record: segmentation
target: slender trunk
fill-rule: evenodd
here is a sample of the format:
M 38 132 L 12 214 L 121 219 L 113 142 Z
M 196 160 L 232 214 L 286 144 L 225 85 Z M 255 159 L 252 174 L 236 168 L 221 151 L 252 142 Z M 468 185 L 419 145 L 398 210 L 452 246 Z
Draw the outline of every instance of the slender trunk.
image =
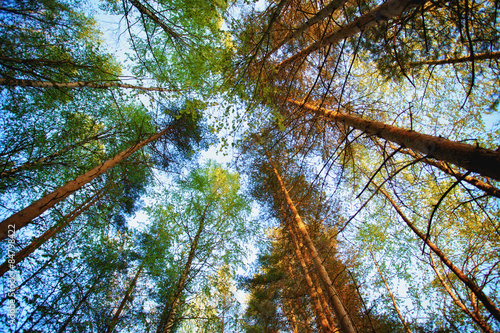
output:
M 74 235 L 79 233 L 83 228 L 81 228 L 76 232 L 72 234 L 66 241 L 59 246 L 47 261 L 25 280 L 12 291 L 14 293 L 21 289 L 24 285 L 26 285 L 29 281 L 38 276 L 38 274 L 44 270 L 47 266 L 53 262 L 55 258 L 59 257 L 59 253 L 62 249 L 66 247 L 69 242 L 73 240 L 72 239 Z M 0 307 L 8 298 L 8 293 L 0 302 Z
M 328 297 L 325 294 L 321 286 L 321 282 L 311 267 L 314 267 L 314 263 L 312 263 L 307 251 L 304 247 L 300 247 L 305 250 L 303 252 L 304 259 L 307 267 L 310 268 L 311 276 L 318 294 L 324 311 L 331 328 L 333 332 L 340 332 L 339 328 L 336 325 L 335 318 L 332 312 L 331 306 L 328 301 Z
M 133 279 L 129 285 L 124 296 L 111 321 L 107 329 L 107 333 L 111 333 L 114 329 L 123 310 L 126 303 L 130 297 L 132 293 L 135 288 L 137 281 L 144 267 L 146 262 L 146 258 L 150 255 L 155 243 L 159 237 L 160 233 L 158 233 L 155 238 L 152 244 L 145 257 L 138 268 L 136 273 Z
M 295 237 L 290 228 L 288 228 L 292 241 L 295 253 L 303 272 L 309 292 L 309 296 L 310 296 L 313 302 L 313 306 L 318 327 L 318 330 L 328 333 L 332 331 L 330 328 L 318 295 L 311 278 L 308 270 L 304 262 L 303 256 L 300 252 L 299 246 Z M 293 280 L 293 272 L 291 266 L 289 262 L 286 262 L 289 270 L 290 276 Z
M 145 87 L 127 84 L 116 82 L 90 82 L 86 81 L 72 82 L 60 82 L 40 81 L 13 79 L 0 78 L 0 86 L 28 87 L 45 88 L 65 88 L 69 89 L 80 88 L 89 87 L 87 88 L 107 89 L 113 87 L 132 89 L 147 91 L 151 91 L 170 92 L 174 90 L 165 88 L 157 87 Z
M 291 99 L 287 102 L 303 107 L 308 110 L 331 120 L 342 123 L 364 132 L 398 144 L 405 147 L 418 151 L 430 157 L 447 162 L 452 163 L 463 168 L 500 181 L 500 151 L 495 151 L 445 139 L 439 137 L 423 134 L 389 125 L 380 122 L 363 119 L 357 116 L 317 107 L 311 104 Z
M 34 161 L 25 163 L 17 167 L 12 168 L 8 170 L 0 172 L 0 178 L 11 176 L 16 173 L 21 171 L 35 167 L 41 165 L 46 162 L 51 160 L 75 148 L 82 146 L 87 143 L 91 141 L 100 139 L 102 137 L 103 133 L 86 138 L 80 142 L 66 146 L 52 154 L 38 159 Z
M 265 56 L 264 60 L 274 53 L 284 45 L 293 39 L 299 36 L 303 33 L 310 27 L 314 25 L 333 13 L 344 4 L 348 0 L 333 0 L 319 11 L 315 15 L 298 27 L 295 28 L 290 32 Z
M 155 13 L 151 12 L 148 8 L 143 5 L 137 0 L 129 0 L 130 3 L 139 10 L 140 13 L 148 17 L 161 27 L 164 31 L 168 35 L 177 40 L 181 40 L 181 36 L 165 24 Z
M 13 264 L 9 263 L 10 259 L 6 260 L 0 267 L 0 277 L 15 266 L 40 247 L 48 240 L 52 237 L 59 232 L 101 198 L 104 194 L 104 189 L 101 189 L 99 192 L 95 193 L 92 197 L 88 198 L 85 202 L 80 205 L 69 214 L 64 217 L 62 222 L 52 227 L 39 237 L 32 241 L 31 244 L 26 247 L 20 251 L 15 254 Z
M 101 279 L 104 274 L 101 272 L 99 276 L 96 278 L 91 286 L 84 295 L 68 318 L 66 320 L 63 325 L 59 328 L 58 332 L 61 333 L 65 332 L 66 328 L 71 322 L 73 318 L 77 313 L 81 307 L 86 301 L 87 299 L 94 290 L 95 286 L 99 283 Z
M 6 239 L 9 227 L 13 225 L 16 231 L 28 225 L 32 220 L 88 183 L 128 157 L 146 145 L 158 139 L 170 130 L 171 126 L 161 131 L 125 150 L 98 166 L 70 181 L 56 190 L 31 204 L 17 213 L 11 216 L 0 223 L 0 240 Z
M 416 159 L 421 159 L 421 161 L 425 163 L 433 166 L 439 169 L 447 174 L 452 176 L 458 179 L 462 179 L 468 183 L 483 191 L 487 194 L 500 198 L 500 189 L 490 184 L 484 182 L 476 178 L 462 173 L 455 170 L 450 167 L 445 163 L 441 161 L 432 160 L 424 157 L 410 149 L 403 149 L 399 152 L 412 156 Z M 389 146 L 393 149 L 397 149 L 392 145 L 389 141 Z
M 390 0 L 367 13 L 359 17 L 350 23 L 336 30 L 328 36 L 314 43 L 278 64 L 276 68 L 279 69 L 289 64 L 297 59 L 304 57 L 317 50 L 327 45 L 336 43 L 344 39 L 358 34 L 383 22 L 386 22 L 399 16 L 403 13 L 421 5 L 429 0 Z
M 462 272 L 458 267 L 454 265 L 442 251 L 421 232 L 415 227 L 385 190 L 378 186 L 372 181 L 372 182 L 377 188 L 387 199 L 391 204 L 400 216 L 416 235 L 424 241 L 429 247 L 440 259 L 476 296 L 483 304 L 487 310 L 491 313 L 496 320 L 500 322 L 500 311 L 490 299 L 476 283 Z
M 428 60 L 408 63 L 408 67 L 417 67 L 423 65 L 438 65 L 453 64 L 469 62 L 474 61 L 479 61 L 495 59 L 500 59 L 500 52 L 496 52 L 476 54 L 473 56 L 467 56 L 455 58 L 449 58 L 438 60 Z
M 161 319 L 157 329 L 157 333 L 170 333 L 174 325 L 180 303 L 183 290 L 184 290 L 186 281 L 188 277 L 195 254 L 199 239 L 202 233 L 204 226 L 206 215 L 210 204 L 207 204 L 202 215 L 198 229 L 194 239 L 191 245 L 187 261 L 183 271 L 175 289 L 175 293 L 172 298 L 172 299 L 168 301 L 161 316 Z
M 107 333 L 112 333 L 124 308 L 126 303 L 129 299 L 132 293 L 135 288 L 137 281 L 139 277 L 142 272 L 145 262 L 145 260 L 143 260 L 136 273 L 133 279 L 129 285 L 123 298 L 121 301 L 119 306 L 115 312 L 107 330 Z
M 380 276 L 383 281 L 386 288 L 393 303 L 394 308 L 396 311 L 401 322 L 407 333 L 411 333 L 411 332 L 400 311 L 396 301 L 386 280 L 384 277 L 382 272 L 372 252 L 370 251 L 369 251 L 375 265 Z
M 307 229 L 300 216 L 285 186 L 285 185 L 271 159 L 270 161 L 282 192 L 292 213 L 297 226 L 315 264 L 321 278 L 326 288 L 331 301 L 337 319 L 340 323 L 341 328 L 344 333 L 355 333 L 356 331 L 339 297 L 325 268 L 324 267 L 315 247 L 308 233 Z
M 453 300 L 456 305 L 466 314 L 478 324 L 484 332 L 493 333 L 493 331 L 485 321 L 478 317 L 467 308 L 458 298 L 448 285 L 444 279 L 439 272 L 435 265 L 434 260 L 431 253 L 429 253 L 430 261 L 431 266 L 435 272 L 441 284 Z
M 321 302 L 320 297 L 313 281 L 309 273 L 309 269 L 306 264 L 300 248 L 302 244 L 299 244 L 298 238 L 295 233 L 294 228 L 290 226 L 290 223 L 287 223 L 287 228 L 295 250 L 295 255 L 300 264 L 306 280 L 307 285 L 309 289 L 309 294 L 314 304 L 314 309 L 319 322 L 324 332 L 333 332 L 333 329 L 331 328 L 327 318 L 325 314 L 325 310 Z

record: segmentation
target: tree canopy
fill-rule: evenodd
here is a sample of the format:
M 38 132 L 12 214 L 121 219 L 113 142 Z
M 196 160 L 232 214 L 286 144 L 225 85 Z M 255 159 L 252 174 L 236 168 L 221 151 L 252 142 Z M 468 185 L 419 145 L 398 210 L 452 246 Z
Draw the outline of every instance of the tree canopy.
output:
M 0 300 L 0 330 L 16 332 L 357 332 L 500 332 L 500 30 L 497 1 L 359 0 L 234 1 L 214 0 L 56 0 L 7 0 L 0 3 Z

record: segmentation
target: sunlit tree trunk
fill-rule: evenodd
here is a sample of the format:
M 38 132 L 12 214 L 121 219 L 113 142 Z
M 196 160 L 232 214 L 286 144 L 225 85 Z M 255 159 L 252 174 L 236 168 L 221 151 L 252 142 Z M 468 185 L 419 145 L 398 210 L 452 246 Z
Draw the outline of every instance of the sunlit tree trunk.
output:
M 408 63 L 408 67 L 417 67 L 423 65 L 438 65 L 455 64 L 460 63 L 471 62 L 472 60 L 476 61 L 480 61 L 496 59 L 500 59 L 500 52 L 487 52 L 489 53 L 474 54 L 474 56 L 467 56 L 455 58 L 449 58 L 437 60 L 428 60 Z
M 406 216 L 399 207 L 385 190 L 377 185 L 372 181 L 379 191 L 384 195 L 394 208 L 398 214 L 419 238 L 421 238 L 425 243 L 456 276 L 470 289 L 481 302 L 488 311 L 496 320 L 500 322 L 500 309 L 498 309 L 489 297 L 483 292 L 482 288 L 478 286 L 474 280 L 466 276 L 466 274 L 451 262 L 451 260 L 432 242 L 421 232 L 414 225 Z
M 355 35 L 368 29 L 378 25 L 383 22 L 386 22 L 399 16 L 404 12 L 424 4 L 428 0 L 390 0 L 358 18 L 350 23 L 338 29 L 328 36 L 314 43 L 278 64 L 277 69 L 281 68 L 289 64 L 298 59 L 302 58 L 319 49 L 327 45 L 336 43 L 344 39 Z
M 332 304 L 336 317 L 340 324 L 341 328 L 344 333 L 355 333 L 356 331 L 337 293 L 327 272 L 309 235 L 307 229 L 300 216 L 288 192 L 282 179 L 272 161 L 270 160 L 274 173 L 278 181 L 280 188 L 293 215 L 294 220 L 303 239 L 309 251 L 318 272 L 326 288 Z
M 32 241 L 31 244 L 26 247 L 17 253 L 14 257 L 14 264 L 10 264 L 9 261 L 11 259 L 6 260 L 0 267 L 0 278 L 6 272 L 22 261 L 40 247 L 48 240 L 56 234 L 58 233 L 70 223 L 85 211 L 97 202 L 104 194 L 104 189 L 100 189 L 102 190 L 98 192 L 89 198 L 82 204 L 71 212 L 71 213 L 64 217 L 62 222 L 52 227 L 39 237 Z
M 34 161 L 25 163 L 17 167 L 11 168 L 11 169 L 0 172 L 0 178 L 9 177 L 21 171 L 27 170 L 35 167 L 43 165 L 43 164 L 52 160 L 57 157 L 62 155 L 69 151 L 82 146 L 91 141 L 101 139 L 105 133 L 100 134 L 86 138 L 77 143 L 66 146 L 52 154 L 38 159 Z
M 484 332 L 493 333 L 493 331 L 485 321 L 480 317 L 473 313 L 462 303 L 451 289 L 439 272 L 435 265 L 432 253 L 429 253 L 430 260 L 430 264 L 437 276 L 439 281 L 446 291 L 450 296 L 455 304 L 466 314 L 478 324 Z
M 147 91 L 171 92 L 174 90 L 165 88 L 157 87 L 146 87 L 115 82 L 110 81 L 108 82 L 90 82 L 86 81 L 72 82 L 67 82 L 35 81 L 31 80 L 11 79 L 0 78 L 0 86 L 26 87 L 45 88 L 66 88 L 68 89 L 83 88 L 87 87 L 88 88 L 107 89 L 113 87 L 132 89 Z
M 157 333 L 167 333 L 171 332 L 176 320 L 181 300 L 182 293 L 185 287 L 186 282 L 191 269 L 192 262 L 194 259 L 199 239 L 203 231 L 206 215 L 210 204 L 207 204 L 201 217 L 200 220 L 197 232 L 191 244 L 187 262 L 176 286 L 173 296 L 168 301 L 165 306 L 157 329 Z
M 181 36 L 174 31 L 163 22 L 158 16 L 137 0 L 129 0 L 130 3 L 139 10 L 140 13 L 148 17 L 152 20 L 159 26 L 163 29 L 166 34 L 177 40 L 181 40 Z
M 374 256 L 372 252 L 370 250 L 370 254 L 376 267 L 379 274 L 388 292 L 393 304 L 394 308 L 396 311 L 401 322 L 407 333 L 411 333 L 411 331 L 409 328 L 400 311 L 396 301 L 386 280 Z
M 135 288 L 137 281 L 139 278 L 141 274 L 144 267 L 146 261 L 144 259 L 141 264 L 138 268 L 136 273 L 133 279 L 130 283 L 126 291 L 124 296 L 114 314 L 108 327 L 107 332 L 107 333 L 111 333 L 114 329 L 126 304 Z
M 156 140 L 171 130 L 171 125 L 163 130 L 125 150 L 98 166 L 68 182 L 51 193 L 36 201 L 22 210 L 6 219 L 0 223 L 0 240 L 5 239 L 10 225 L 12 225 L 18 230 L 28 225 L 32 220 L 70 195 L 97 177 L 103 174 L 108 170 L 128 157 L 146 145 Z
M 310 104 L 288 98 L 288 102 L 303 107 L 307 110 L 331 120 L 347 125 L 364 132 L 398 144 L 422 153 L 429 157 L 451 163 L 463 168 L 500 181 L 500 151 L 495 151 L 445 139 L 404 129 L 389 125 L 380 122 L 363 119 L 358 116 L 343 113 L 318 107 Z
M 416 159 L 418 159 L 425 163 L 435 167 L 439 169 L 449 175 L 462 180 L 472 185 L 490 195 L 500 198 L 500 189 L 494 186 L 469 175 L 466 175 L 453 169 L 448 165 L 442 161 L 438 161 L 427 158 L 424 158 L 419 154 L 410 149 L 401 149 L 400 152 L 411 156 Z M 389 145 L 392 149 L 396 149 L 390 142 Z
M 308 286 L 309 294 L 313 302 L 313 306 L 316 319 L 318 326 L 318 330 L 321 326 L 322 332 L 331 332 L 328 321 L 326 317 L 322 306 L 308 270 L 306 266 L 302 255 L 298 246 L 299 246 L 295 237 L 290 228 L 288 228 L 292 240 L 295 253 L 298 260 L 302 269 L 307 286 Z M 287 262 L 288 269 L 292 279 L 294 278 L 293 274 L 292 269 L 289 262 Z
M 303 33 L 309 28 L 319 22 L 333 13 L 343 5 L 348 0 L 333 0 L 327 5 L 323 8 L 301 25 L 295 28 L 289 33 L 267 54 L 266 53 L 266 58 L 275 53 L 277 50 L 290 41 L 299 36 Z

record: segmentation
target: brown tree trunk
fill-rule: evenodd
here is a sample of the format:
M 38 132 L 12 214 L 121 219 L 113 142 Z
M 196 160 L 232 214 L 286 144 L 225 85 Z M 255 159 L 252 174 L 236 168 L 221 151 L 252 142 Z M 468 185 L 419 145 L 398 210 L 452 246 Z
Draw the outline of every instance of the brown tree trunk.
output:
M 12 168 L 8 170 L 0 172 L 0 178 L 12 176 L 14 174 L 18 172 L 38 166 L 59 156 L 75 148 L 82 146 L 87 143 L 91 141 L 101 139 L 105 133 L 100 134 L 86 138 L 81 141 L 77 143 L 66 146 L 52 154 L 38 159 L 34 161 L 25 163 L 17 167 Z
M 331 120 L 342 123 L 364 132 L 398 144 L 405 147 L 418 151 L 430 157 L 447 162 L 452 163 L 463 168 L 500 181 L 500 151 L 495 151 L 445 139 L 408 130 L 385 124 L 380 122 L 363 119 L 357 116 L 317 107 L 311 104 L 291 99 L 287 102 L 303 107 L 308 110 Z
M 300 216 L 288 192 L 282 179 L 272 161 L 270 160 L 272 167 L 280 186 L 282 192 L 293 215 L 297 227 L 307 247 L 318 272 L 326 288 L 331 301 L 337 319 L 340 323 L 341 328 L 344 333 L 355 333 L 356 331 L 347 312 L 346 311 L 330 278 L 320 259 L 316 249 L 308 233 L 307 229 Z
M 26 226 L 35 218 L 82 187 L 84 185 L 88 183 L 128 157 L 146 145 L 156 140 L 168 132 L 171 128 L 171 125 L 165 129 L 155 134 L 144 140 L 125 150 L 98 166 L 68 182 L 51 193 L 36 201 L 27 207 L 9 217 L 0 223 L 0 240 L 5 239 L 8 235 L 9 226 L 13 225 L 16 231 Z
M 426 158 L 410 149 L 401 149 L 400 152 L 411 156 L 416 159 L 419 159 L 423 162 L 427 164 L 435 167 L 439 169 L 447 174 L 456 178 L 457 179 L 461 179 L 490 195 L 500 198 L 500 189 L 490 184 L 484 182 L 474 177 L 464 174 L 453 169 L 443 162 L 430 159 Z M 392 145 L 389 141 L 389 146 L 393 149 L 397 149 Z M 382 145 L 377 142 L 377 144 Z
M 265 57 L 264 60 L 274 53 L 284 45 L 293 39 L 299 36 L 307 30 L 307 29 L 325 18 L 330 15 L 343 5 L 348 0 L 333 0 L 327 5 L 319 11 L 315 15 L 298 27 L 294 28 L 292 32 L 288 33 Z
M 448 285 L 444 279 L 439 272 L 435 265 L 434 260 L 431 253 L 429 253 L 430 261 L 431 266 L 435 272 L 441 284 L 453 300 L 456 305 L 466 314 L 478 324 L 484 332 L 489 333 L 493 333 L 493 331 L 486 322 L 477 316 L 473 313 L 461 302 Z
M 328 333 L 333 331 L 329 326 L 329 323 L 325 315 L 325 313 L 316 290 L 301 252 L 296 236 L 291 227 L 287 224 L 287 228 L 290 234 L 297 260 L 299 261 L 301 267 L 306 281 L 311 299 L 312 299 L 318 325 L 318 330 L 321 326 L 323 332 Z M 291 267 L 288 262 L 290 274 L 292 273 Z
M 87 82 L 89 81 L 69 82 L 66 83 L 62 82 L 38 81 L 29 80 L 13 79 L 0 78 L 0 86 L 26 87 L 47 88 L 65 88 L 69 89 L 80 88 L 89 87 L 87 88 L 107 89 L 113 87 L 132 89 L 147 91 L 152 91 L 169 92 L 174 91 L 171 89 L 156 87 L 145 87 L 127 84 L 116 82 Z
M 399 215 L 418 237 L 422 239 L 429 247 L 440 259 L 477 297 L 496 320 L 500 322 L 500 311 L 491 300 L 475 282 L 474 280 L 468 277 L 456 266 L 448 258 L 440 249 L 415 227 L 385 190 L 378 186 L 372 181 L 372 182 L 377 188 L 387 199 L 395 209 Z
M 382 272 L 372 252 L 370 251 L 369 251 L 375 265 L 380 276 L 383 281 L 386 288 L 393 303 L 394 308 L 396 311 L 401 322 L 407 333 L 411 333 L 411 332 L 400 311 L 396 301 L 386 280 L 384 277 Z
M 94 290 L 95 286 L 99 283 L 101 279 L 104 274 L 101 272 L 99 276 L 96 278 L 91 286 L 84 295 L 68 318 L 66 320 L 63 325 L 59 328 L 58 333 L 64 333 L 66 329 L 66 328 L 71 322 L 73 318 L 77 313 L 81 307 L 86 301 L 87 299 Z
M 438 60 L 428 60 L 408 63 L 408 67 L 417 67 L 423 65 L 436 65 L 455 64 L 460 63 L 471 62 L 472 60 L 477 61 L 489 60 L 494 59 L 500 59 L 500 52 L 491 52 L 486 53 L 476 54 L 473 57 L 469 55 L 469 56 L 460 57 L 456 58 L 449 58 Z
M 276 68 L 279 69 L 289 64 L 297 59 L 302 58 L 319 49 L 327 45 L 336 43 L 344 39 L 355 35 L 368 29 L 395 18 L 401 15 L 402 13 L 421 5 L 429 0 L 390 0 L 358 18 L 350 23 L 338 29 L 328 36 L 314 43 L 278 64 Z
M 181 299 L 182 293 L 184 290 L 186 281 L 188 277 L 195 254 L 199 239 L 203 231 L 206 215 L 210 204 L 207 204 L 202 215 L 196 235 L 191 244 L 187 262 L 176 286 L 174 295 L 166 304 L 162 314 L 160 322 L 157 329 L 157 333 L 170 333 L 174 325 Z
M 135 288 L 137 281 L 143 269 L 145 262 L 145 260 L 143 260 L 136 273 L 133 279 L 129 285 L 123 298 L 114 314 L 110 324 L 109 325 L 107 331 L 107 333 L 112 333 L 124 308 L 126 303 L 129 299 L 132 293 Z
M 165 33 L 170 36 L 176 40 L 182 40 L 180 35 L 178 34 L 165 24 L 155 13 L 151 12 L 148 8 L 143 5 L 137 0 L 129 0 L 129 1 L 132 5 L 138 9 L 141 14 L 147 16 L 163 29 Z
M 129 299 L 132 293 L 135 288 L 137 281 L 144 267 L 146 262 L 146 258 L 150 255 L 154 245 L 159 237 L 160 233 L 158 233 L 155 238 L 151 246 L 146 255 L 139 266 L 135 275 L 133 279 L 129 285 L 123 298 L 121 301 L 119 306 L 115 312 L 106 332 L 111 333 L 114 329 L 123 310 L 126 303 Z
M 13 257 L 14 261 L 13 263 L 9 263 L 11 259 L 6 260 L 0 267 L 0 277 L 15 266 L 40 247 L 48 240 L 52 237 L 59 232 L 96 202 L 104 195 L 104 189 L 101 189 L 99 192 L 95 193 L 92 197 L 88 198 L 85 202 L 75 209 L 69 214 L 64 217 L 62 222 L 52 227 L 39 237 L 32 241 L 31 244 L 26 247 L 20 251 Z

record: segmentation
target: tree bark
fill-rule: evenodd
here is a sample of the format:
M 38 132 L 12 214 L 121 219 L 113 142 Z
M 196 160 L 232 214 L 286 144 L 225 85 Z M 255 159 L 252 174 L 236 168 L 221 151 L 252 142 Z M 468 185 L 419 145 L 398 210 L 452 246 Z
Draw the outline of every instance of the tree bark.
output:
M 474 281 L 468 277 L 456 266 L 448 258 L 441 250 L 413 225 L 413 224 L 406 216 L 386 191 L 377 185 L 372 181 L 374 185 L 387 199 L 395 209 L 399 215 L 418 237 L 422 239 L 429 247 L 440 259 L 477 297 L 488 311 L 496 320 L 500 322 L 500 311 L 491 300 Z
M 58 333 L 62 333 L 65 332 L 66 328 L 71 322 L 73 318 L 77 313 L 81 307 L 86 301 L 87 299 L 94 290 L 95 286 L 99 283 L 103 275 L 104 275 L 102 271 L 101 271 L 100 275 L 96 278 L 91 286 L 84 295 L 70 315 L 66 320 L 63 325 L 59 328 Z
M 489 60 L 494 59 L 500 59 L 500 52 L 491 52 L 486 53 L 476 54 L 473 56 L 467 56 L 455 58 L 449 58 L 437 60 L 428 60 L 408 63 L 408 67 L 417 67 L 423 65 L 436 65 L 455 64 L 460 63 L 471 62 L 472 60 L 477 61 Z
M 62 222 L 52 227 L 39 237 L 34 240 L 26 247 L 20 251 L 15 254 L 14 259 L 14 264 L 10 264 L 9 261 L 11 259 L 6 260 L 0 267 L 0 277 L 15 266 L 40 247 L 48 240 L 52 237 L 59 232 L 96 202 L 104 195 L 104 189 L 102 189 L 96 193 L 85 202 L 75 209 L 69 214 L 64 217 Z
M 288 58 L 276 66 L 277 70 L 300 58 L 304 57 L 317 50 L 327 45 L 336 43 L 344 39 L 355 35 L 389 20 L 397 17 L 409 10 L 424 4 L 429 0 L 390 0 L 367 13 L 359 17 L 350 23 L 336 30 L 328 36 L 314 43 Z
M 87 143 L 91 141 L 101 139 L 104 133 L 100 134 L 86 138 L 81 141 L 74 144 L 68 145 L 59 150 L 54 153 L 31 162 L 27 162 L 17 167 L 12 168 L 8 170 L 0 172 L 0 178 L 8 177 L 18 172 L 38 166 L 59 156 L 75 148 L 82 146 Z
M 284 45 L 304 32 L 309 28 L 333 13 L 344 4 L 348 0 L 333 0 L 319 11 L 315 15 L 298 27 L 293 29 L 293 32 L 288 33 L 265 57 L 264 60 L 274 53 Z
M 161 27 L 164 31 L 168 35 L 175 39 L 176 40 L 182 40 L 180 35 L 174 31 L 163 22 L 155 13 L 151 12 L 148 8 L 143 5 L 137 0 L 129 0 L 132 5 L 138 9 L 140 13 L 148 17 Z
M 320 300 L 319 296 L 312 279 L 309 273 L 309 270 L 304 260 L 304 258 L 301 252 L 297 237 L 292 227 L 287 222 L 287 228 L 289 232 L 293 245 L 296 257 L 299 262 L 303 272 L 309 291 L 310 296 L 313 301 L 314 309 L 320 326 L 325 333 L 334 332 L 330 326 L 323 307 Z
M 434 160 L 428 158 L 424 158 L 419 154 L 410 149 L 401 149 L 400 152 L 411 156 L 416 159 L 419 159 L 423 162 L 427 164 L 435 167 L 439 169 L 445 173 L 456 178 L 457 179 L 461 179 L 490 195 L 500 198 L 500 189 L 490 184 L 484 182 L 474 177 L 464 174 L 453 169 L 443 162 Z M 390 142 L 389 145 L 392 149 L 396 149 Z
M 349 316 L 346 311 L 330 278 L 320 259 L 316 249 L 308 233 L 307 229 L 300 216 L 288 192 L 282 179 L 272 161 L 270 160 L 274 173 L 280 186 L 281 190 L 292 213 L 297 226 L 314 262 L 320 276 L 326 288 L 331 301 L 337 319 L 340 323 L 340 327 L 344 333 L 355 333 L 356 331 Z
M 154 245 L 159 237 L 160 233 L 158 233 L 155 238 L 151 246 L 146 255 L 139 266 L 135 275 L 133 279 L 129 285 L 124 296 L 112 319 L 107 329 L 107 333 L 111 333 L 114 329 L 123 310 L 126 303 L 129 299 L 132 293 L 135 288 L 137 281 L 144 267 L 146 262 L 146 258 L 150 255 Z
M 297 105 L 326 118 L 342 123 L 364 132 L 381 138 L 422 153 L 429 157 L 451 163 L 463 168 L 500 181 L 500 151 L 495 151 L 449 140 L 434 136 L 423 134 L 389 125 L 380 122 L 363 119 L 357 116 L 317 107 L 311 104 L 291 99 L 287 102 Z
M 370 251 L 369 251 L 375 265 L 380 276 L 383 281 L 386 288 L 393 303 L 393 305 L 404 328 L 407 333 L 411 333 L 411 332 L 400 311 L 396 301 L 386 280 L 383 275 L 381 270 L 372 252 Z
M 166 92 L 177 91 L 175 90 L 158 87 L 145 87 L 127 84 L 116 82 L 90 82 L 86 81 L 72 82 L 60 82 L 40 81 L 26 80 L 7 78 L 0 78 L 0 86 L 26 87 L 45 88 L 65 88 L 69 89 L 82 88 L 86 87 L 88 88 L 107 89 L 113 87 L 132 89 L 147 91 L 155 91 Z
M 27 207 L 9 217 L 0 223 L 0 240 L 6 239 L 8 233 L 9 225 L 13 225 L 16 231 L 28 225 L 32 220 L 88 183 L 128 157 L 146 145 L 156 140 L 168 132 L 172 126 L 170 126 L 125 150 L 98 166 L 68 182 L 51 193 L 36 201 Z
M 461 302 L 448 285 L 444 279 L 439 272 L 435 265 L 434 260 L 431 253 L 429 253 L 430 260 L 430 264 L 437 276 L 441 284 L 453 300 L 456 305 L 466 314 L 478 324 L 484 332 L 489 333 L 493 333 L 493 331 L 485 321 L 478 317 L 473 313 Z
M 207 212 L 210 204 L 207 204 L 201 217 L 199 226 L 196 235 L 191 244 L 187 262 L 177 284 L 173 297 L 166 304 L 162 314 L 160 322 L 157 329 L 157 333 L 167 333 L 171 332 L 174 325 L 180 303 L 182 293 L 185 287 L 185 284 L 188 277 L 198 244 L 199 239 L 203 231 Z

